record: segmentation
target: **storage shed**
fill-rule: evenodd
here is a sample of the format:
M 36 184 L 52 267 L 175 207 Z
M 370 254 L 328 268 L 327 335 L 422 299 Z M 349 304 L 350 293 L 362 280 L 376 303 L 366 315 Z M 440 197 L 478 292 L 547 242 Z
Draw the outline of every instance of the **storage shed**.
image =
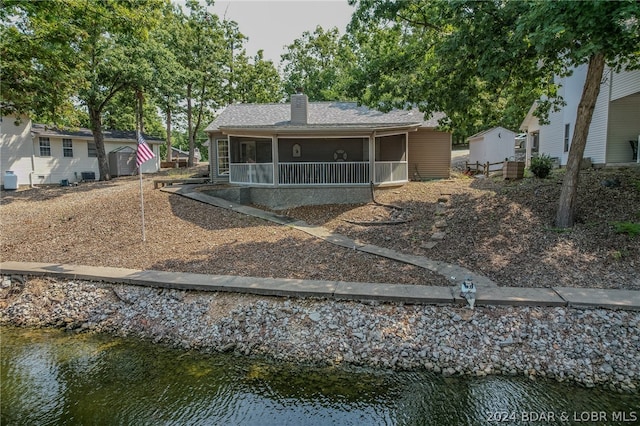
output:
M 136 163 L 136 150 L 128 146 L 122 146 L 110 152 L 108 157 L 110 174 L 114 177 L 121 176 L 130 176 L 135 174 L 137 170 Z
M 515 141 L 516 133 L 502 127 L 495 127 L 481 132 L 480 132 L 468 138 L 469 146 L 469 162 L 473 164 L 477 162 L 481 164 L 502 162 L 506 159 L 513 160 L 515 155 Z M 490 171 L 502 170 L 502 164 L 490 166 Z

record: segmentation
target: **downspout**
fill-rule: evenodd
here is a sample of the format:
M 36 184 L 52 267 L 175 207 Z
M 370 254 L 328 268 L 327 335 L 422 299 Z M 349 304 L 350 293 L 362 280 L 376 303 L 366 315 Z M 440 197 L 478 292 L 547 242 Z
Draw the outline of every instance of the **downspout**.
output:
M 29 174 L 29 180 L 30 188 L 35 188 L 35 186 L 33 182 L 33 176 L 36 172 L 35 171 L 35 138 L 36 137 L 32 136 L 32 154 L 31 158 L 32 170 Z

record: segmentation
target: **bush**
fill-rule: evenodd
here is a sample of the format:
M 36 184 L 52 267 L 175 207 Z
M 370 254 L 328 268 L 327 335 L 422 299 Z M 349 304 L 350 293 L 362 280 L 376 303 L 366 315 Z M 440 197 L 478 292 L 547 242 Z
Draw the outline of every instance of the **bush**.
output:
M 531 159 L 531 163 L 530 170 L 536 177 L 541 178 L 546 178 L 550 173 L 553 167 L 553 161 L 551 157 L 545 154 L 541 154 Z

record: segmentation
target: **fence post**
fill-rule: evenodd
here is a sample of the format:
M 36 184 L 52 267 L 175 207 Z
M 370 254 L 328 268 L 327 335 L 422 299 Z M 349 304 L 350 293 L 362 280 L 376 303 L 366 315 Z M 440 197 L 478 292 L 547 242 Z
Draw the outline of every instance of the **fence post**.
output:
M 489 161 L 487 161 L 485 167 L 485 176 L 488 177 L 489 175 L 490 164 Z

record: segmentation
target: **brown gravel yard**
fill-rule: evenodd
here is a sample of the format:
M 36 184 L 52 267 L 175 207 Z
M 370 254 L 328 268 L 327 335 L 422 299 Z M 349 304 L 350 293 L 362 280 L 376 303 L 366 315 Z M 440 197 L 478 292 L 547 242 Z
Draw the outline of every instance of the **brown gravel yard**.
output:
M 571 231 L 560 231 L 552 227 L 560 187 L 561 171 L 555 171 L 551 178 L 543 180 L 529 178 L 512 182 L 498 178 L 478 179 L 462 177 L 440 181 L 411 183 L 402 187 L 376 190 L 376 201 L 403 208 L 398 210 L 373 204 L 306 207 L 279 212 L 332 230 L 358 240 L 406 253 L 458 264 L 489 277 L 502 286 L 542 287 L 561 286 L 640 289 L 640 238 L 616 232 L 613 221 L 640 222 L 640 168 L 584 170 L 581 176 L 579 222 Z M 152 177 L 145 176 L 144 187 L 147 242 L 141 242 L 138 178 L 118 178 L 109 182 L 84 183 L 77 187 L 54 187 L 2 192 L 0 211 L 1 222 L 2 260 L 60 263 L 248 276 L 438 285 L 450 285 L 446 278 L 419 268 L 329 244 L 296 230 L 153 189 Z M 445 238 L 432 248 L 426 248 L 436 222 L 445 218 Z M 448 199 L 444 215 L 436 216 L 436 207 L 442 198 Z M 398 224 L 370 224 L 394 220 L 406 221 Z M 620 186 L 604 186 L 607 181 L 616 181 Z

